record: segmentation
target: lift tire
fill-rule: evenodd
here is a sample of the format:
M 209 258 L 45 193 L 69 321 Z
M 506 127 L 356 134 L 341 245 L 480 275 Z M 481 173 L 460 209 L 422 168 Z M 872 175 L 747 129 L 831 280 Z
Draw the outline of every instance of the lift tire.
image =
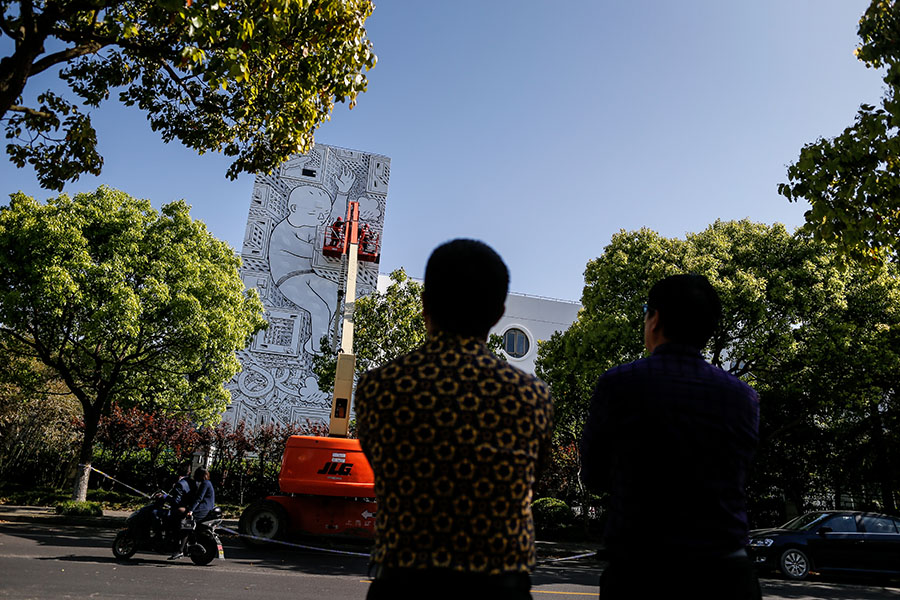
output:
M 240 538 L 246 543 L 252 545 L 264 545 L 270 540 L 278 540 L 283 539 L 288 530 L 289 520 L 287 512 L 281 504 L 270 500 L 260 500 L 250 505 L 242 512 L 239 522 L 239 532 L 247 537 Z

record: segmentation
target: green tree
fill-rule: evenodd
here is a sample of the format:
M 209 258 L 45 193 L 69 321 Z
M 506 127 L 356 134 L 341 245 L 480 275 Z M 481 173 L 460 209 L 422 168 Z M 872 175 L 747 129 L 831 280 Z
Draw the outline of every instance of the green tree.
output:
M 226 175 L 233 179 L 241 172 L 268 171 L 294 153 L 307 151 L 313 142 L 313 131 L 331 115 L 335 102 L 349 100 L 351 108 L 367 84 L 365 73 L 377 61 L 363 27 L 373 8 L 369 0 L 289 0 L 281 3 L 264 0 L 146 0 L 75 2 L 60 0 L 0 0 L 0 36 L 11 37 L 13 52 L 0 60 L 0 121 L 4 121 L 8 155 L 18 167 L 32 163 L 43 187 L 58 189 L 84 172 L 99 174 L 104 161 L 97 151 L 96 133 L 83 107 L 97 107 L 113 93 L 126 105 L 139 107 L 166 142 L 176 139 L 201 153 L 214 150 L 235 158 Z M 30 77 L 61 66 L 59 74 L 70 95 L 48 90 L 38 95 L 36 103 L 25 102 L 23 93 Z
M 261 303 L 254 291 L 246 292 L 237 272 L 239 260 L 229 246 L 213 237 L 202 222 L 192 220 L 185 202 L 170 203 L 157 212 L 144 200 L 139 200 L 103 186 L 94 192 L 56 198 L 43 205 L 21 193 L 12 195 L 10 205 L 0 209 L 0 344 L 4 353 L 26 353 L 54 370 L 81 404 L 84 426 L 74 498 L 85 499 L 94 439 L 101 416 L 113 403 L 190 417 L 198 422 L 215 422 L 231 398 L 223 386 L 240 368 L 235 352 L 245 346 L 250 335 L 265 326 Z
M 613 366 L 639 358 L 644 354 L 641 306 L 646 300 L 651 284 L 673 273 L 691 272 L 706 275 L 721 295 L 724 319 L 705 352 L 712 363 L 752 382 L 792 349 L 793 329 L 823 306 L 828 293 L 838 287 L 837 270 L 818 255 L 815 243 L 790 235 L 782 225 L 768 226 L 744 221 L 732 222 L 718 221 L 702 232 L 681 239 L 667 239 L 648 229 L 615 234 L 601 256 L 589 262 L 585 271 L 585 285 L 580 316 L 569 330 L 557 334 L 540 346 L 536 363 L 538 374 L 553 385 L 557 408 L 557 434 L 565 438 L 579 435 L 594 383 L 602 373 Z
M 817 474 L 822 492 L 833 494 L 835 504 L 839 505 L 843 491 L 851 494 L 866 504 L 891 512 L 896 510 L 900 479 L 900 401 L 897 394 L 900 389 L 900 275 L 895 264 L 872 267 L 853 265 L 844 276 L 844 291 L 839 301 L 827 306 L 822 319 L 807 326 L 805 371 L 799 371 L 808 388 L 818 399 L 815 415 L 817 427 L 828 434 L 824 448 L 827 455 Z
M 391 283 L 383 293 L 377 291 L 357 300 L 354 315 L 354 351 L 356 355 L 357 372 L 361 373 L 385 363 L 420 346 L 425 341 L 426 333 L 421 301 L 422 284 L 409 278 L 402 268 L 394 271 L 390 274 Z
M 582 424 L 586 420 L 590 394 L 600 374 L 619 363 L 637 359 L 643 354 L 641 305 L 646 299 L 649 283 L 677 271 L 678 257 L 683 254 L 683 242 L 667 239 L 648 229 L 633 232 L 621 231 L 615 235 L 600 257 L 588 262 L 585 271 L 585 285 L 582 296 L 582 308 L 577 319 L 566 331 L 554 333 L 550 339 L 540 343 L 535 363 L 537 375 L 550 385 L 554 400 L 554 425 L 556 442 L 562 446 L 580 437 Z
M 356 373 L 362 374 L 416 348 L 424 342 L 426 334 L 421 301 L 422 284 L 409 278 L 401 267 L 390 274 L 391 283 L 385 292 L 375 291 L 356 300 L 354 312 L 354 341 L 352 350 L 356 355 Z M 320 389 L 329 390 L 333 388 L 336 365 L 336 354 L 324 351 L 313 358 L 313 367 Z M 330 341 L 324 337 L 320 346 L 324 349 L 332 347 Z
M 852 125 L 835 137 L 828 139 L 821 138 L 803 147 L 797 161 L 788 168 L 788 183 L 779 184 L 778 191 L 791 201 L 806 200 L 812 205 L 805 215 L 807 226 L 817 238 L 835 244 L 844 255 L 869 262 L 900 258 L 900 118 L 900 7 L 895 0 L 873 0 L 860 21 L 858 31 L 861 42 L 855 54 L 867 67 L 884 69 L 885 94 L 878 105 L 862 104 Z
M 595 381 L 607 368 L 643 356 L 641 306 L 654 282 L 671 273 L 692 272 L 706 275 L 721 296 L 724 320 L 705 351 L 708 360 L 749 382 L 759 392 L 761 408 L 761 442 L 751 487 L 755 508 L 781 518 L 786 498 L 799 509 L 810 493 L 843 490 L 865 498 L 878 486 L 877 502 L 890 508 L 900 473 L 886 462 L 900 451 L 896 389 L 900 389 L 900 364 L 896 353 L 900 304 L 899 282 L 894 267 L 865 268 L 857 264 L 842 265 L 830 246 L 798 234 L 792 235 L 781 225 L 718 221 L 705 230 L 681 240 L 665 238 L 649 230 L 617 233 L 601 255 L 587 264 L 581 314 L 571 328 L 540 345 L 536 371 L 551 385 L 556 407 L 556 439 L 562 445 L 579 438 Z

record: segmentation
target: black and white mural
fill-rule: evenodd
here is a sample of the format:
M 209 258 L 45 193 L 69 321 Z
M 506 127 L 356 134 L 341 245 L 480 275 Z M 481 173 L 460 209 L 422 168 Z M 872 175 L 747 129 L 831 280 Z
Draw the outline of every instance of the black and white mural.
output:
M 253 190 L 242 252 L 242 277 L 246 286 L 257 288 L 265 308 L 270 328 L 257 334 L 250 346 L 238 354 L 244 370 L 227 385 L 232 395 L 232 402 L 224 417 L 234 423 L 244 420 L 249 426 L 310 421 L 327 421 L 330 411 L 331 397 L 319 389 L 311 371 L 311 356 L 331 348 L 320 348 L 320 339 L 334 334 L 338 313 L 338 286 L 345 276 L 340 258 L 323 255 L 322 249 L 338 217 L 345 218 L 349 200 L 359 201 L 361 218 L 380 241 L 390 174 L 390 159 L 380 155 L 317 144 L 309 154 L 292 158 L 271 175 L 258 175 Z M 357 297 L 375 290 L 378 273 L 378 263 L 362 262 L 358 270 Z

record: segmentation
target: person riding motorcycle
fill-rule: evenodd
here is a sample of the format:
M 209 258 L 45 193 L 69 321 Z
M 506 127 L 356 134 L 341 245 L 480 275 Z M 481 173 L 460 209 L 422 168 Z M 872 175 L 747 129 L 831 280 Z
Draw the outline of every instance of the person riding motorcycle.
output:
M 155 505 L 149 512 L 153 517 L 153 523 L 152 527 L 155 535 L 161 537 L 168 537 L 169 532 L 174 539 L 179 524 L 185 513 L 189 496 L 194 488 L 193 483 L 190 478 L 190 463 L 184 465 L 177 470 L 177 479 L 168 493 L 160 491 L 154 495 Z M 168 503 L 168 510 L 163 503 Z
M 190 476 L 190 464 L 187 464 L 180 470 L 178 479 L 168 494 L 168 499 L 170 506 L 167 522 L 168 528 L 174 534 L 179 530 L 180 524 L 186 515 L 188 506 L 196 489 L 196 485 Z
M 171 555 L 170 560 L 187 556 L 195 565 L 206 565 L 217 557 L 224 558 L 221 541 L 215 529 L 222 524 L 223 515 L 220 508 L 214 506 L 214 493 L 208 481 L 208 473 L 201 469 L 196 480 L 191 477 L 180 476 L 169 493 L 160 491 L 151 497 L 149 503 L 137 510 L 126 520 L 125 527 L 116 534 L 112 548 L 114 556 L 119 560 L 128 560 L 140 549 Z M 204 489 L 199 493 L 194 481 L 205 481 Z M 169 531 L 174 524 L 175 531 Z M 165 508 L 168 503 L 172 509 Z
M 195 521 L 200 521 L 215 507 L 215 495 L 213 487 L 209 479 L 209 471 L 202 467 L 195 470 L 193 480 L 196 486 L 196 493 L 190 506 L 186 514 L 193 517 Z
M 185 506 L 186 510 L 184 514 L 184 518 L 192 518 L 195 523 L 202 521 L 205 516 L 215 507 L 215 496 L 214 489 L 209 479 L 209 471 L 204 468 L 200 467 L 195 470 L 193 477 L 194 491 L 188 495 L 187 502 Z M 186 535 L 183 539 L 179 550 L 169 557 L 169 560 L 175 560 L 183 556 L 185 541 L 187 540 Z

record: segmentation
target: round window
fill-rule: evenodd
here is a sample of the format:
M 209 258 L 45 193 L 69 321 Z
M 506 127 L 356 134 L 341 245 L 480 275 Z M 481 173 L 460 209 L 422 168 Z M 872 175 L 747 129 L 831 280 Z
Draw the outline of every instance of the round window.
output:
M 528 338 L 523 330 L 516 328 L 511 328 L 504 333 L 503 340 L 503 350 L 510 356 L 514 358 L 520 358 L 524 356 L 528 353 L 530 346 Z

